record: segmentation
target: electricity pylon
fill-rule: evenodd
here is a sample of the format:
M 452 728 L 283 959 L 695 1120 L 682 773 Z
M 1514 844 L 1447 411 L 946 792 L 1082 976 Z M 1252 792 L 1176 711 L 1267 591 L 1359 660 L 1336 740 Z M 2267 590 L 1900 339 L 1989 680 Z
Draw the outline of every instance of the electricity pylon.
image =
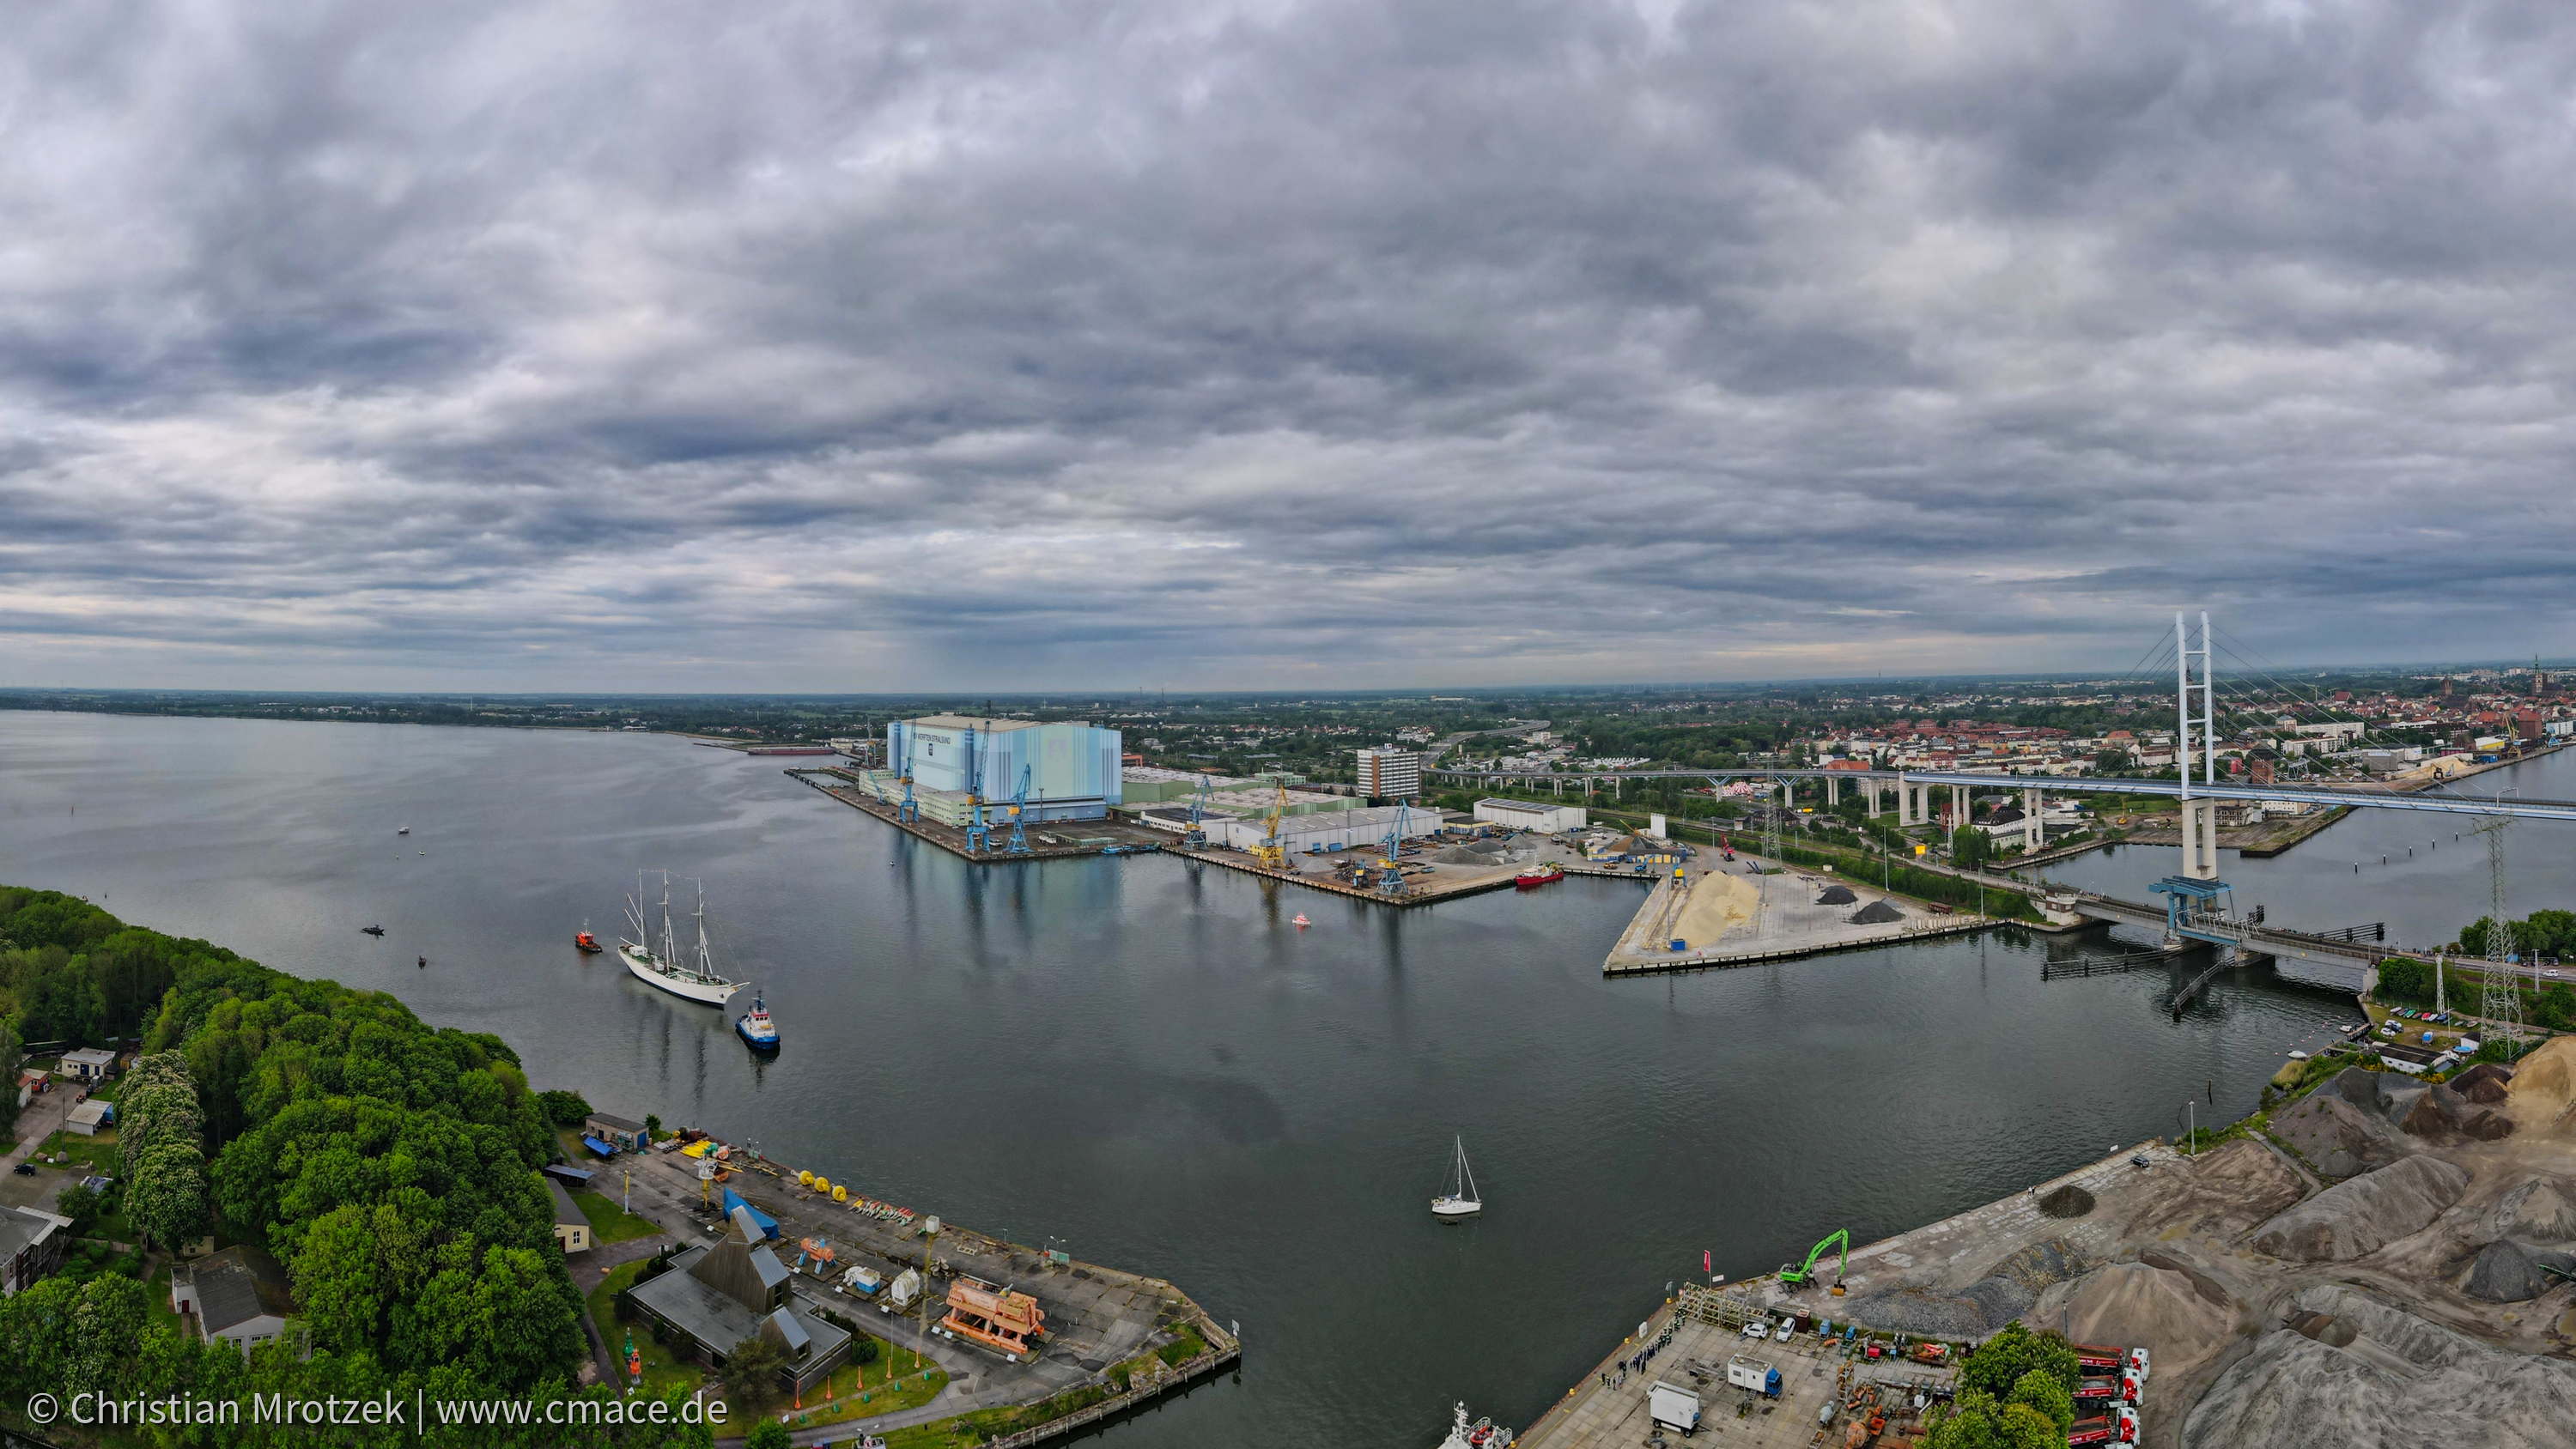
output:
M 2482 968 L 2483 992 L 2480 1014 L 2485 1020 L 2487 1037 L 2503 1039 L 2510 1054 L 2518 1052 L 2522 1037 L 2522 1007 L 2508 959 L 2511 933 L 2507 917 L 2504 869 L 2504 832 L 2512 817 L 2498 814 L 2473 828 L 2485 835 L 2488 848 L 2491 896 L 2485 958 Z

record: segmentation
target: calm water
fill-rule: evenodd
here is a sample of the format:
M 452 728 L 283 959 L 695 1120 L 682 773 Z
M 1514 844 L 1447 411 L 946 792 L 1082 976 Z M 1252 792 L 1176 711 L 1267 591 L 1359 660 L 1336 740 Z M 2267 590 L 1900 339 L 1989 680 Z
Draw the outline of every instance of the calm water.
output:
M 430 1021 L 503 1034 L 543 1086 L 575 1087 L 604 1109 L 708 1127 L 877 1196 L 1175 1281 L 1245 1333 L 1243 1373 L 1110 1432 L 1120 1445 L 1429 1446 L 1452 1398 L 1525 1425 L 1703 1258 L 1734 1275 L 1770 1269 L 1838 1226 L 1865 1240 L 1939 1218 L 2173 1125 L 2186 1097 L 2237 1116 L 2281 1059 L 2349 1005 L 2256 982 L 2224 982 L 2180 1024 L 2167 1017 L 2165 972 L 2041 984 L 2041 939 L 1953 942 L 1682 978 L 1603 981 L 1599 961 L 1642 897 L 1634 884 L 1583 880 L 1398 913 L 1161 857 L 974 869 L 806 788 L 765 763 L 665 738 L 0 713 L 0 881 L 81 892 L 130 920 L 223 943 L 284 970 L 394 990 Z M 583 921 L 608 935 L 638 868 L 703 877 L 720 961 L 763 986 L 787 1042 L 774 1064 L 755 1063 L 717 1012 L 663 997 L 568 944 Z M 1427 1217 L 1455 1132 L 1465 1135 L 1489 1208 L 1480 1223 L 1442 1228 Z M 2140 896 L 2173 853 L 2133 850 L 2080 872 Z M 2387 915 L 2391 878 L 2324 911 L 2338 921 Z M 2289 919 L 2296 855 L 2271 901 Z

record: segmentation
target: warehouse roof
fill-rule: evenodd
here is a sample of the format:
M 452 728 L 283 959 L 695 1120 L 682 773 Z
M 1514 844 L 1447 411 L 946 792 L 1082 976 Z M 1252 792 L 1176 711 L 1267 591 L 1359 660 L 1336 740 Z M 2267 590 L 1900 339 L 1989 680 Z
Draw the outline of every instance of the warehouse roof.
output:
M 932 715 L 904 721 L 908 724 L 927 727 L 961 729 L 971 728 L 984 733 L 1036 728 L 1043 722 L 1034 720 L 985 718 L 954 715 Z

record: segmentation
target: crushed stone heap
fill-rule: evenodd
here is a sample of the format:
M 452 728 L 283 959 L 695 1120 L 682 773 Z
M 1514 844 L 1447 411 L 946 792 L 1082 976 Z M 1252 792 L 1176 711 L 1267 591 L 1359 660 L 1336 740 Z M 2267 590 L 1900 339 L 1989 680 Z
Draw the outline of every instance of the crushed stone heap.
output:
M 2336 1185 L 2270 1219 L 2257 1230 L 2252 1243 L 2256 1251 L 2291 1261 L 2347 1261 L 2421 1230 L 2460 1199 L 2471 1177 L 2466 1170 L 2439 1158 L 2419 1156 Z

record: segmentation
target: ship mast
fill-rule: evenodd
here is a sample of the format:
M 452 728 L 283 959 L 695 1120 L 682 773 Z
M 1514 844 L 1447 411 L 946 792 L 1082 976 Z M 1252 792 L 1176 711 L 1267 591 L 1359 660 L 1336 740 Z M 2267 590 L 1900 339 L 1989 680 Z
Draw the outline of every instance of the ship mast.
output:
M 664 871 L 664 893 L 661 901 L 663 920 L 663 939 L 662 964 L 667 967 L 676 957 L 676 943 L 670 914 L 669 883 L 668 871 Z

